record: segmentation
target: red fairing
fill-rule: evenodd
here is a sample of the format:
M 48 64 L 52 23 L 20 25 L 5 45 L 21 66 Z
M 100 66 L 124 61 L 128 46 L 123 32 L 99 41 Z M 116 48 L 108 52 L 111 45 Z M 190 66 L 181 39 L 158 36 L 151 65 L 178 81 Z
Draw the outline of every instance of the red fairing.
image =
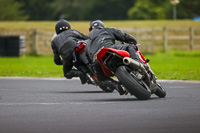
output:
M 115 48 L 103 48 L 97 55 L 97 59 L 99 60 L 106 54 L 108 50 L 110 50 L 124 57 L 130 57 L 130 55 L 127 51 L 114 49 Z
M 119 50 L 111 48 L 104 48 L 97 54 L 97 58 L 99 63 L 100 64 L 105 75 L 111 77 L 109 76 L 114 76 L 108 68 L 104 66 L 104 65 L 101 59 L 103 58 L 103 57 L 109 50 L 114 52 L 124 57 L 130 57 L 129 53 L 125 51 L 121 50 Z
M 101 50 L 97 55 L 97 59 L 100 60 L 101 60 L 102 57 L 106 54 L 109 49 L 105 48 L 101 49 Z
M 112 74 L 111 72 L 108 68 L 103 65 L 101 61 L 98 60 L 99 63 L 105 75 L 109 77 L 112 76 L 114 76 L 113 72 Z
M 75 52 L 78 53 L 78 52 L 82 53 L 86 50 L 85 49 L 86 44 L 84 43 L 80 44 L 79 46 L 75 48 Z

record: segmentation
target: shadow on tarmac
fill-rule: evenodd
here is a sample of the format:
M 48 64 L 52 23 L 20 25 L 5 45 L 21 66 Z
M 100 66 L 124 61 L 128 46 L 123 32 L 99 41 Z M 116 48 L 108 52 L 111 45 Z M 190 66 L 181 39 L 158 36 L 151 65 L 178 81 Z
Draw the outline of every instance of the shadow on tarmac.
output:
M 123 97 L 119 98 L 115 98 L 107 99 L 109 98 L 103 99 L 96 99 L 90 100 L 92 99 L 87 100 L 83 100 L 80 102 L 119 102 L 120 100 L 120 102 L 135 101 L 146 101 L 160 99 L 157 97 L 153 97 L 147 100 L 138 100 L 136 97 L 132 96 L 134 97 L 125 98 Z
M 77 94 L 86 93 L 84 94 L 91 93 L 106 93 L 102 91 L 52 91 L 49 93 L 68 93 Z

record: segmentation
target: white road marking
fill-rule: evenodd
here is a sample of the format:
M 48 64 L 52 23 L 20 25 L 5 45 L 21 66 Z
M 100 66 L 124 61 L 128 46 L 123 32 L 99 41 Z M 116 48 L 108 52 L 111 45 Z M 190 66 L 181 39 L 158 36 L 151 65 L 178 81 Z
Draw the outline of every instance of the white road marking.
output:
M 67 79 L 63 77 L 54 78 L 52 77 L 0 77 L 0 79 L 17 79 L 21 80 L 19 79 L 28 80 L 79 80 L 79 78 Z M 163 80 L 161 79 L 156 81 L 161 82 L 170 82 L 168 83 L 178 82 L 193 83 L 200 83 L 200 81 L 192 80 Z
M 2 105 L 7 105 L 5 106 L 10 105 L 60 105 L 64 103 L 0 103 L 0 107 Z
M 51 78 L 47 77 L 48 78 L 42 77 L 0 77 L 0 79 L 17 79 L 21 80 L 19 79 L 30 80 L 68 80 L 70 79 L 62 78 L 55 78 L 49 77 Z M 77 78 L 72 78 L 75 79 L 79 79 Z
M 177 82 L 182 83 L 200 83 L 200 81 L 192 80 L 156 80 L 159 82 L 164 82 L 173 83 Z
M 0 103 L 0 106 L 12 106 L 16 105 L 14 106 L 18 105 L 16 106 L 23 105 L 68 105 L 66 104 L 76 105 L 91 104 L 96 104 L 94 105 L 101 104 L 112 104 L 117 102 L 83 102 L 85 103 L 77 102 L 71 102 L 69 103 Z

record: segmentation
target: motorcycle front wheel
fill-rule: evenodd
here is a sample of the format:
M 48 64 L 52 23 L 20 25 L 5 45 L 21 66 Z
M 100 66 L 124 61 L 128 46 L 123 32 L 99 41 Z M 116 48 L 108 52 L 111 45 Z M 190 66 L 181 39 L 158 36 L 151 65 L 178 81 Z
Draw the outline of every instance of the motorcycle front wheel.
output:
M 128 69 L 124 66 L 119 66 L 116 70 L 115 74 L 118 79 L 120 82 L 127 90 L 130 94 L 135 96 L 137 99 L 142 100 L 146 100 L 150 98 L 151 94 L 151 93 L 147 85 L 143 82 L 139 82 L 136 78 L 137 77 L 133 77 L 129 71 L 126 70 Z
M 164 88 L 158 83 L 156 83 L 157 87 L 155 94 L 156 95 L 160 98 L 164 98 L 166 96 L 166 92 Z

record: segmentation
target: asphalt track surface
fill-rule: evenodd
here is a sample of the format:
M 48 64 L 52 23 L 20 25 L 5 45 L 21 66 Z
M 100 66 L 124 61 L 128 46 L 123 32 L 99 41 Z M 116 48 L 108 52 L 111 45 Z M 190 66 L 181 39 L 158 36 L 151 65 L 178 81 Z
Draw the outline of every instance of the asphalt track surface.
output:
M 105 93 L 95 86 L 89 85 L 81 85 L 79 80 L 51 79 L 39 78 L 41 79 L 24 78 L 20 79 L 16 78 L 0 78 L 0 133 L 200 133 L 200 81 L 158 81 L 163 85 L 167 92 L 166 98 L 158 98 L 153 94 L 149 100 L 143 101 L 138 100 L 133 96 L 128 95 L 126 96 L 121 96 L 115 91 L 112 93 Z

